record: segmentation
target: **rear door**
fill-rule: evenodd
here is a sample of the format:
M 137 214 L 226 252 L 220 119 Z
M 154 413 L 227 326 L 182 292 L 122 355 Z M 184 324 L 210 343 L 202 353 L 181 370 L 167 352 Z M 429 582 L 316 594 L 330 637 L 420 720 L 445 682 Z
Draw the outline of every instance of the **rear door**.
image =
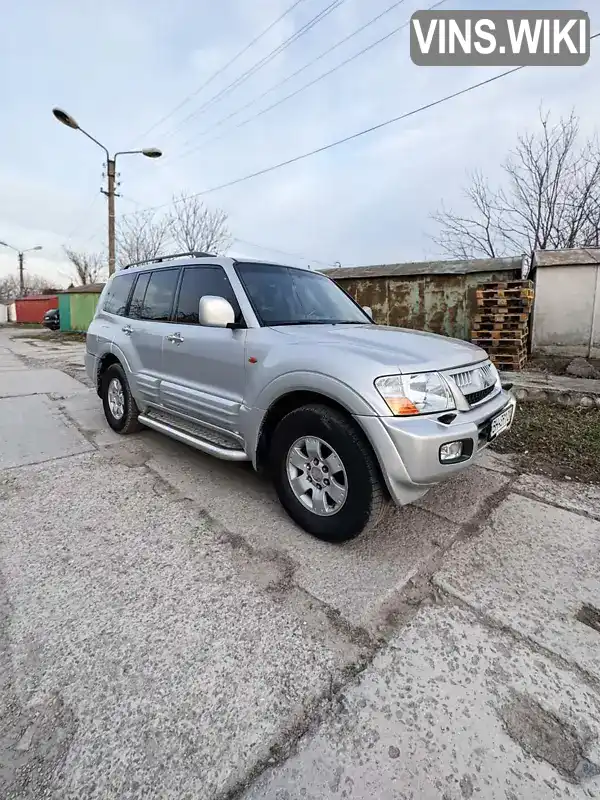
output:
M 171 321 L 173 308 L 180 272 L 180 268 L 160 268 L 152 271 L 138 273 L 137 280 L 129 304 L 128 335 L 132 357 L 132 371 L 134 375 L 136 394 L 142 403 L 160 405 L 160 382 L 163 377 L 162 368 L 162 355 L 163 341 Z
M 128 326 L 129 322 L 126 316 L 129 298 L 136 277 L 134 273 L 124 271 L 116 274 L 106 286 L 99 299 L 98 308 L 93 320 L 89 327 L 86 338 L 86 348 L 88 352 L 96 356 L 101 356 L 110 349 L 131 372 L 131 356 L 128 337 L 123 329 Z
M 237 433 L 240 407 L 243 401 L 245 382 L 245 354 L 246 330 L 206 327 L 199 324 L 198 314 L 200 297 L 214 295 L 226 298 L 233 306 L 237 319 L 241 320 L 241 312 L 234 292 L 223 268 L 217 265 L 185 266 L 182 275 L 175 308 L 174 318 L 163 344 L 163 367 L 164 379 L 161 384 L 161 400 L 164 407 L 204 423 Z

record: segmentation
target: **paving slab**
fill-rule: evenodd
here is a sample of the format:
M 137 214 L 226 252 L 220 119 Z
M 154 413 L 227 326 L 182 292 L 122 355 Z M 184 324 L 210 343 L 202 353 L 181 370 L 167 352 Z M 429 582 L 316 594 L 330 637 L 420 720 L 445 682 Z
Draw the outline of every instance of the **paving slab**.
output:
M 281 507 L 270 484 L 256 475 L 249 465 L 231 464 L 219 461 L 148 430 L 136 437 L 119 437 L 108 428 L 97 395 L 91 390 L 65 399 L 60 406 L 97 445 L 130 449 L 134 441 L 141 443 L 142 457 L 154 470 L 180 492 L 202 505 L 215 520 L 258 550 L 278 553 L 289 560 L 295 583 L 342 614 L 347 620 L 373 631 L 381 624 L 387 607 L 418 571 L 458 536 L 460 524 L 485 513 L 490 499 L 507 485 L 512 476 L 477 467 L 439 487 L 424 499 L 422 508 L 411 506 L 401 509 L 390 507 L 382 524 L 376 529 L 341 547 L 319 542 L 295 526 Z
M 24 370 L 4 371 L 0 376 L 0 398 L 13 397 L 39 394 L 56 393 L 67 394 L 82 390 L 86 388 L 79 382 L 57 369 L 32 369 Z
M 498 453 L 491 449 L 487 448 L 477 457 L 477 465 L 485 469 L 494 471 L 509 475 L 515 474 L 518 470 L 516 462 L 517 457 L 512 454 Z
M 600 486 L 593 484 L 585 484 L 573 481 L 560 481 L 543 476 L 526 474 L 519 477 L 512 486 L 514 491 L 534 497 L 538 500 L 560 506 L 566 509 L 588 515 L 600 520 Z
M 252 562 L 251 556 L 214 530 L 202 509 L 182 500 L 146 468 L 131 468 L 96 453 L 12 471 L 0 486 L 0 577 L 0 615 L 0 714 L 3 726 L 0 747 L 4 797 L 59 797 L 63 800 L 102 800 L 193 797 L 197 800 L 214 800 L 231 790 L 311 713 L 312 706 L 361 657 L 363 647 L 331 620 L 316 602 L 302 604 L 295 592 L 286 593 L 277 562 Z
M 317 730 L 301 739 L 297 752 L 282 765 L 268 770 L 243 794 L 243 800 L 436 800 L 544 800 L 574 798 L 583 800 L 600 796 L 600 748 L 596 745 L 600 731 L 600 699 L 579 677 L 515 642 L 510 636 L 482 627 L 472 613 L 455 607 L 424 608 L 361 675 L 357 684 L 344 691 L 332 713 Z
M 57 399 L 58 407 L 98 446 L 103 446 L 124 443 L 125 438 L 111 429 L 106 420 L 101 401 L 94 389 L 86 389 L 69 396 L 51 395 L 52 399 Z
M 382 621 L 380 616 L 388 602 L 435 556 L 458 536 L 459 530 L 456 525 L 422 509 L 411 506 L 400 509 L 390 506 L 384 519 L 378 527 L 341 546 L 322 542 L 310 536 L 294 524 L 281 507 L 270 483 L 256 475 L 249 465 L 220 462 L 154 433 L 147 441 L 152 442 L 152 455 L 147 464 L 182 493 L 198 502 L 223 526 L 258 550 L 277 553 L 290 561 L 294 583 L 338 611 L 345 619 L 373 631 Z
M 31 395 L 29 396 L 0 399 L 0 470 L 88 452 L 94 449 L 93 445 L 71 424 L 44 395 Z
M 25 365 L 20 361 L 18 357 L 13 354 L 8 348 L 0 347 L 0 372 L 13 371 L 26 369 Z M 2 378 L 0 378 L 0 386 L 2 382 Z
M 568 376 L 556 376 L 548 373 L 532 372 L 525 371 L 520 373 L 503 373 L 503 377 L 513 384 L 513 391 L 518 400 L 522 402 L 545 402 L 563 405 L 587 408 L 600 408 L 600 380 L 576 378 Z
M 474 465 L 467 470 L 433 488 L 422 498 L 414 504 L 419 507 L 431 511 L 448 520 L 459 525 L 472 522 L 486 513 L 493 497 L 510 483 L 511 476 Z
M 443 590 L 483 612 L 496 622 L 509 627 L 600 679 L 600 632 L 578 620 L 584 605 L 600 610 L 600 522 L 592 519 L 515 494 L 510 494 L 491 516 L 481 534 L 450 553 L 442 570 L 434 576 L 434 582 Z

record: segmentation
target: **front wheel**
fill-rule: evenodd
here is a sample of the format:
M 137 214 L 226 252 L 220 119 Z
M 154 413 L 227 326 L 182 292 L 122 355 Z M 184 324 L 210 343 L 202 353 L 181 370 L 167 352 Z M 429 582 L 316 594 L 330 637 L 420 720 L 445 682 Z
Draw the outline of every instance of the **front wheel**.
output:
M 274 433 L 271 449 L 271 459 L 275 485 L 280 501 L 293 520 L 308 532 L 320 539 L 332 542 L 342 542 L 353 538 L 380 519 L 384 506 L 384 497 L 374 456 L 368 444 L 352 420 L 342 413 L 323 405 L 309 405 L 292 411 L 281 420 Z
M 101 394 L 105 416 L 111 428 L 115 431 L 124 435 L 138 431 L 142 428 L 138 420 L 139 411 L 130 390 L 126 375 L 120 364 L 113 364 L 102 374 L 101 389 Z

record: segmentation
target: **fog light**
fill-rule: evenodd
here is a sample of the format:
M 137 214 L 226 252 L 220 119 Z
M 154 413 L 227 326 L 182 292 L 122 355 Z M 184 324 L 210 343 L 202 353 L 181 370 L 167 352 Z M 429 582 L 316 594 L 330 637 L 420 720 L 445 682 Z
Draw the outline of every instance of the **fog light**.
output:
M 442 463 L 455 461 L 461 458 L 463 453 L 463 443 L 460 441 L 456 441 L 445 444 L 440 447 L 440 451 L 439 458 Z

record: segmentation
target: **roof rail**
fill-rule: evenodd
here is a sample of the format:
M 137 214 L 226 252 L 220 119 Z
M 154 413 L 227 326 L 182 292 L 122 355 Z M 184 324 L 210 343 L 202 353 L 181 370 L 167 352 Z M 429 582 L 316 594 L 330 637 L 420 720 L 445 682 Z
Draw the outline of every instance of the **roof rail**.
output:
M 179 253 L 155 257 L 148 259 L 142 260 L 125 265 L 122 269 L 124 270 L 145 264 L 159 263 L 164 261 L 168 261 L 179 258 L 190 257 L 200 258 L 203 257 L 215 257 L 215 254 L 198 251 L 190 251 Z

